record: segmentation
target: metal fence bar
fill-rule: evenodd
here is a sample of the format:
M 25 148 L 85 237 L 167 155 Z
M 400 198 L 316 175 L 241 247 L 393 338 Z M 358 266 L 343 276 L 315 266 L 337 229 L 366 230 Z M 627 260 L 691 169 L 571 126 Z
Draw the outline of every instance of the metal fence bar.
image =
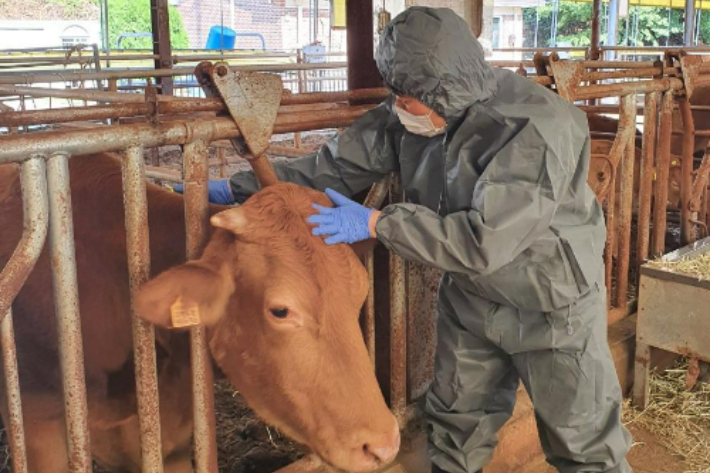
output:
M 19 380 L 16 349 L 12 315 L 11 309 L 6 312 L 0 324 L 0 343 L 2 352 L 8 415 L 9 424 L 7 427 L 10 450 L 10 455 L 13 461 L 13 473 L 28 473 L 26 448 L 21 396 Z
M 693 219 L 690 207 L 690 202 L 692 195 L 693 152 L 694 152 L 695 139 L 694 132 L 695 130 L 691 108 L 687 96 L 679 99 L 679 107 L 682 119 L 683 131 L 683 137 L 681 167 L 681 183 L 680 187 L 681 195 L 681 245 L 686 245 L 690 243 L 694 240 L 692 219 Z
M 659 132 L 658 152 L 656 156 L 656 171 L 657 175 L 655 184 L 654 197 L 653 238 L 653 257 L 661 256 L 665 251 L 666 216 L 668 196 L 668 183 L 670 174 L 672 125 L 672 116 L 674 101 L 672 91 L 666 91 L 663 95 L 661 106 Z
M 628 302 L 628 285 L 630 261 L 631 237 L 631 228 L 633 213 L 634 164 L 635 158 L 635 133 L 629 133 L 626 140 L 622 162 L 620 168 L 621 172 L 620 177 L 621 190 L 620 194 L 619 237 L 617 261 L 616 298 L 616 308 L 626 309 Z M 621 113 L 634 123 L 636 105 L 636 94 L 630 94 L 622 98 Z
M 65 414 L 68 442 L 68 453 L 70 472 L 75 473 L 91 473 L 92 469 L 88 419 L 81 325 L 78 296 L 78 288 L 68 160 L 70 155 L 58 151 L 48 159 L 48 192 L 51 197 L 49 204 L 50 212 L 49 227 L 53 288 L 56 311 L 60 359 L 64 392 Z
M 153 325 L 139 317 L 132 305 L 133 346 L 139 421 L 141 436 L 141 453 L 142 473 L 163 473 L 159 408 L 158 379 L 156 369 L 155 337 Z M 145 164 L 142 146 L 127 148 L 125 158 L 122 163 L 122 174 L 126 232 L 126 239 L 130 289 L 132 302 L 141 285 L 147 281 L 150 276 L 150 255 L 147 198 L 145 179 Z
M 392 411 L 401 423 L 404 419 L 407 403 L 407 315 L 406 292 L 406 263 L 403 258 L 391 252 L 389 261 L 390 321 L 390 400 Z M 401 181 L 399 176 L 394 176 L 391 180 L 390 195 L 394 202 L 400 201 L 402 197 Z
M 20 164 L 20 175 L 23 198 L 23 234 L 14 252 L 0 274 L 0 314 L 5 314 L 11 307 L 12 302 L 19 292 L 33 268 L 43 248 L 46 238 L 48 226 L 48 210 L 45 157 L 34 155 Z
M 12 267 L 10 262 L 3 271 L 3 276 L 0 280 L 0 293 L 12 297 L 7 300 L 11 303 L 27 276 L 35 265 L 44 247 L 48 229 L 48 211 L 46 169 L 43 157 L 32 157 L 21 164 L 20 173 L 23 201 L 23 236 L 10 260 L 21 264 L 24 268 L 16 268 L 14 272 L 15 278 L 14 284 L 6 285 L 10 278 L 4 278 L 7 269 Z M 12 311 L 9 306 L 1 312 L 4 316 L 0 325 L 0 342 L 2 353 L 8 416 L 7 430 L 14 473 L 27 473 L 28 469 L 20 387 L 12 315 Z
M 651 212 L 651 202 L 653 186 L 653 175 L 658 123 L 658 105 L 661 93 L 653 92 L 645 95 L 645 106 L 642 148 L 642 160 L 640 170 L 640 175 L 638 219 L 637 252 L 638 263 L 647 260 L 649 255 L 650 222 Z
M 369 289 L 368 294 L 363 311 L 363 323 L 362 323 L 367 351 L 374 366 L 376 362 L 376 341 L 375 318 L 375 283 L 374 260 L 374 247 L 368 250 L 363 262 L 367 270 L 369 278 Z M 367 207 L 372 208 L 379 208 L 388 194 L 390 179 L 389 177 L 372 186 L 363 204 Z
M 0 84 L 23 84 L 28 85 L 33 83 L 68 82 L 76 81 L 122 79 L 140 79 L 148 77 L 158 78 L 180 76 L 193 74 L 194 70 L 191 66 L 171 69 L 136 69 L 117 71 L 87 72 L 79 71 L 67 71 L 63 70 L 59 72 L 41 71 L 34 73 L 25 73 L 14 75 L 6 74 L 0 77 Z M 347 62 L 317 63 L 316 64 L 302 63 L 276 64 L 246 65 L 230 65 L 230 70 L 239 71 L 270 72 L 286 72 L 302 70 L 316 70 L 339 69 L 347 68 Z
M 193 379 L 193 409 L 195 425 L 194 433 L 196 473 L 217 473 L 217 459 L 213 380 L 213 374 L 208 353 L 208 348 L 204 326 L 191 327 L 191 360 Z M 184 149 L 183 162 L 186 228 L 187 232 L 187 259 L 197 258 L 207 242 L 208 234 L 208 207 L 207 182 L 209 173 L 208 158 L 208 144 L 200 138 L 187 144 Z
M 40 141 L 35 134 L 17 134 L 0 137 L 0 163 L 19 161 L 29 153 L 51 152 L 57 149 L 63 149 L 75 155 L 81 155 L 101 152 L 118 151 L 139 143 L 146 147 L 153 147 L 187 143 L 193 135 L 208 135 L 213 140 L 237 138 L 241 136 L 237 126 L 231 118 L 220 117 L 212 119 L 166 122 L 154 126 L 140 124 L 111 127 L 101 127 L 89 130 L 79 130 L 44 132 Z M 369 106 L 358 106 L 340 110 L 303 114 L 295 113 L 278 116 L 274 130 L 275 134 L 348 126 L 373 107 Z
M 144 95 L 134 94 L 117 94 L 137 98 L 136 103 L 116 103 L 109 105 L 94 105 L 86 107 L 71 107 L 49 110 L 15 111 L 7 111 L 0 114 L 0 127 L 7 127 L 56 123 L 86 120 L 100 120 L 121 118 L 154 116 L 157 112 L 161 115 L 203 112 L 215 112 L 224 110 L 224 104 L 218 99 L 180 99 L 162 102 L 157 105 L 146 101 Z M 368 102 L 374 102 L 386 99 L 386 93 L 378 89 L 366 91 L 355 91 L 351 93 L 330 93 L 332 97 L 322 93 L 283 97 L 279 113 L 283 119 L 297 113 L 311 113 L 311 117 L 321 117 L 313 113 L 319 108 L 328 113 L 330 118 L 335 118 L 339 114 L 354 110 L 359 106 L 348 107 L 337 103 L 352 100 L 364 100 Z

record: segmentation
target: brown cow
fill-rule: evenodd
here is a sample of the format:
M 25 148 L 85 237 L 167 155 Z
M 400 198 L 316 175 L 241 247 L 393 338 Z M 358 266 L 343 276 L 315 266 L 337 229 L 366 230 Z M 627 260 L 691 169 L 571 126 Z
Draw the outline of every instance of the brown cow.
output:
M 310 214 L 313 201 L 328 206 L 328 199 L 320 193 L 284 183 L 262 191 L 240 208 L 227 210 L 212 217 L 217 228 L 199 261 L 185 263 L 184 211 L 182 197 L 148 184 L 148 198 L 152 271 L 161 274 L 143 287 L 138 300 L 140 314 L 156 324 L 163 452 L 166 473 L 191 473 L 190 445 L 192 428 L 189 356 L 186 332 L 170 330 L 169 307 L 179 296 L 184 304 L 197 305 L 207 331 L 211 357 L 260 416 L 318 453 L 325 461 L 345 470 L 366 471 L 392 459 L 399 447 L 399 429 L 380 392 L 358 327 L 358 314 L 367 292 L 367 275 L 352 249 L 343 245 L 329 247 L 313 236 L 303 218 Z M 70 170 L 80 303 L 93 454 L 99 463 L 119 472 L 140 472 L 139 431 L 134 390 L 125 233 L 120 162 L 106 154 L 70 159 Z M 54 315 L 49 255 L 46 249 L 13 306 L 30 473 L 68 472 L 56 325 Z M 0 267 L 4 266 L 19 239 L 22 227 L 22 202 L 16 165 L 0 165 Z M 3 398 L 3 418 L 8 421 Z M 212 213 L 225 209 L 213 206 Z

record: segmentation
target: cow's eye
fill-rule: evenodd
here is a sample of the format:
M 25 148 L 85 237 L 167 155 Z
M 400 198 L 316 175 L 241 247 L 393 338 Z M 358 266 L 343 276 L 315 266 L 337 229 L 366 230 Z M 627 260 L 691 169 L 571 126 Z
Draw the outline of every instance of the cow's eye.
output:
M 275 308 L 270 310 L 271 314 L 275 317 L 281 319 L 285 318 L 289 315 L 289 311 L 288 308 Z

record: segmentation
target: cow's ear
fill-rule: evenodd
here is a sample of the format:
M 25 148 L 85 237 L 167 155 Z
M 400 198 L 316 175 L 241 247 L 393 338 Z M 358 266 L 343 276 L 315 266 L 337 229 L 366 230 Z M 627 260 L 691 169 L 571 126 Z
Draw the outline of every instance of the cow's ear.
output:
M 199 261 L 193 261 L 168 270 L 146 283 L 139 291 L 136 297 L 136 310 L 141 317 L 155 325 L 168 328 L 187 328 L 200 324 L 213 325 L 223 316 L 228 302 L 235 289 L 232 276 L 225 266 L 216 268 Z

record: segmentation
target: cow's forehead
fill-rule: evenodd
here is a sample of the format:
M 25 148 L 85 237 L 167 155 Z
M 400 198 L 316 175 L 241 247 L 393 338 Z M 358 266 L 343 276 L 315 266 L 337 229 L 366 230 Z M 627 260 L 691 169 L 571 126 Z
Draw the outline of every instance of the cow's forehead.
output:
M 358 261 L 353 251 L 346 245 L 326 245 L 321 238 L 312 235 L 312 226 L 306 223 L 306 218 L 314 213 L 313 204 L 332 205 L 325 195 L 319 192 L 291 184 L 281 183 L 262 190 L 245 204 L 252 239 L 268 246 L 265 253 L 278 264 L 292 264 L 307 272 L 304 276 L 332 282 L 333 277 L 347 282 L 357 275 L 352 268 Z

